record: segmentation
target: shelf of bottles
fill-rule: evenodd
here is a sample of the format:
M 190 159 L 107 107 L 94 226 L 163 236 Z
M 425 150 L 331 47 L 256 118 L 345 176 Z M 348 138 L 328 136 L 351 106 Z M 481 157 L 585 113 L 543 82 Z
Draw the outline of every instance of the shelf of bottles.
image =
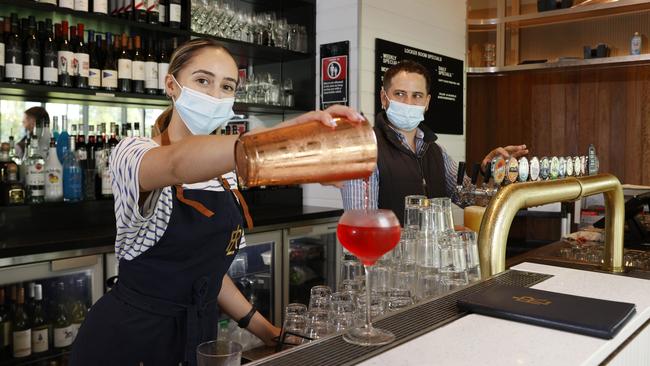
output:
M 245 15 L 229 8 L 220 9 L 222 1 L 195 1 L 165 0 L 93 0 L 42 0 L 37 2 L 28 0 L 0 0 L 3 9 L 0 13 L 0 48 L 4 47 L 4 61 L 0 60 L 0 98 L 45 101 L 57 100 L 83 103 L 132 104 L 162 107 L 169 105 L 169 100 L 164 94 L 164 76 L 168 70 L 170 54 L 185 40 L 201 36 L 216 38 L 229 49 L 243 69 L 251 69 L 252 64 L 282 63 L 300 60 L 313 61 L 313 50 L 306 26 L 288 23 L 284 18 L 276 18 L 274 11 Z M 240 99 L 240 110 L 248 109 L 247 104 L 255 104 L 249 109 L 254 113 L 277 113 L 277 106 L 295 108 L 292 104 Z M 222 10 L 216 18 L 216 30 L 198 21 L 205 18 L 208 4 L 210 10 Z M 282 67 L 274 72 L 273 78 L 286 86 Z M 311 109 L 314 104 L 308 101 L 299 105 L 300 110 Z M 254 7 L 248 2 L 239 1 L 251 11 Z M 267 111 L 259 105 L 272 106 Z M 313 79 L 313 73 L 305 77 Z M 280 12 L 281 6 L 275 5 Z M 221 32 L 222 28 L 230 31 Z
M 40 365 L 57 366 L 66 364 L 71 346 L 91 304 L 90 280 L 86 273 L 76 274 L 21 283 L 8 284 L 0 288 L 0 366 L 29 365 Z

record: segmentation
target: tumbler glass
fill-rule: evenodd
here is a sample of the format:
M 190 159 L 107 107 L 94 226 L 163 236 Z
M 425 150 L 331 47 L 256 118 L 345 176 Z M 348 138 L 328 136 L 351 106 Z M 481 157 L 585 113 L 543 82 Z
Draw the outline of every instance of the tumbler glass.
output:
M 197 362 L 198 366 L 240 366 L 241 362 L 242 346 L 238 343 L 230 341 L 223 341 L 218 340 L 201 343 L 197 348 Z

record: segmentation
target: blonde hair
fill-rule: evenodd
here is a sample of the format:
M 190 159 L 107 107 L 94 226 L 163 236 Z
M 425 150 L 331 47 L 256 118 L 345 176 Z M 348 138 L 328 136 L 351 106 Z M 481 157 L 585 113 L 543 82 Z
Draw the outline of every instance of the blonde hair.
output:
M 221 44 L 214 39 L 206 38 L 197 38 L 184 43 L 175 50 L 171 57 L 168 72 L 169 75 L 177 76 L 178 73 L 194 55 L 198 51 L 204 48 L 215 48 L 223 51 L 232 58 L 232 54 Z M 152 135 L 155 136 L 159 135 L 168 128 L 173 112 L 173 104 L 163 111 L 156 121 L 153 127 Z

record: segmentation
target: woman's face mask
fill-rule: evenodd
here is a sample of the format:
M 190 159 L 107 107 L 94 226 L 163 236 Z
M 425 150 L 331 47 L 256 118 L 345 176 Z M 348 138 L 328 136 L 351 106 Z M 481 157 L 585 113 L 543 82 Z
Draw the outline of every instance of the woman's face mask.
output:
M 424 118 L 425 106 L 412 105 L 392 100 L 389 99 L 389 105 L 386 112 L 389 120 L 395 127 L 405 131 L 410 131 L 416 128 Z
M 179 97 L 174 100 L 174 105 L 184 123 L 194 135 L 207 135 L 218 129 L 220 129 L 227 124 L 227 122 L 235 116 L 233 111 L 234 97 L 219 99 L 184 86 L 180 85 L 172 74 L 172 77 L 181 90 Z

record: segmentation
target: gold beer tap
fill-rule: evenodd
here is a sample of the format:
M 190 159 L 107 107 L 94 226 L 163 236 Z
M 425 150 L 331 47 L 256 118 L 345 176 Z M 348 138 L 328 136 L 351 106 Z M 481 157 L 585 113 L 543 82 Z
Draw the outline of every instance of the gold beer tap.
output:
M 507 239 L 511 224 L 517 212 L 521 209 L 555 202 L 572 201 L 588 196 L 600 193 L 604 193 L 606 212 L 604 262 L 601 269 L 612 272 L 623 272 L 623 254 L 624 222 L 625 216 L 623 191 L 619 180 L 611 174 L 599 174 L 590 176 L 576 177 L 571 177 L 559 180 L 540 181 L 512 184 L 501 188 L 491 200 L 485 211 L 481 224 L 478 240 L 482 278 L 486 278 L 505 270 L 506 247 Z

